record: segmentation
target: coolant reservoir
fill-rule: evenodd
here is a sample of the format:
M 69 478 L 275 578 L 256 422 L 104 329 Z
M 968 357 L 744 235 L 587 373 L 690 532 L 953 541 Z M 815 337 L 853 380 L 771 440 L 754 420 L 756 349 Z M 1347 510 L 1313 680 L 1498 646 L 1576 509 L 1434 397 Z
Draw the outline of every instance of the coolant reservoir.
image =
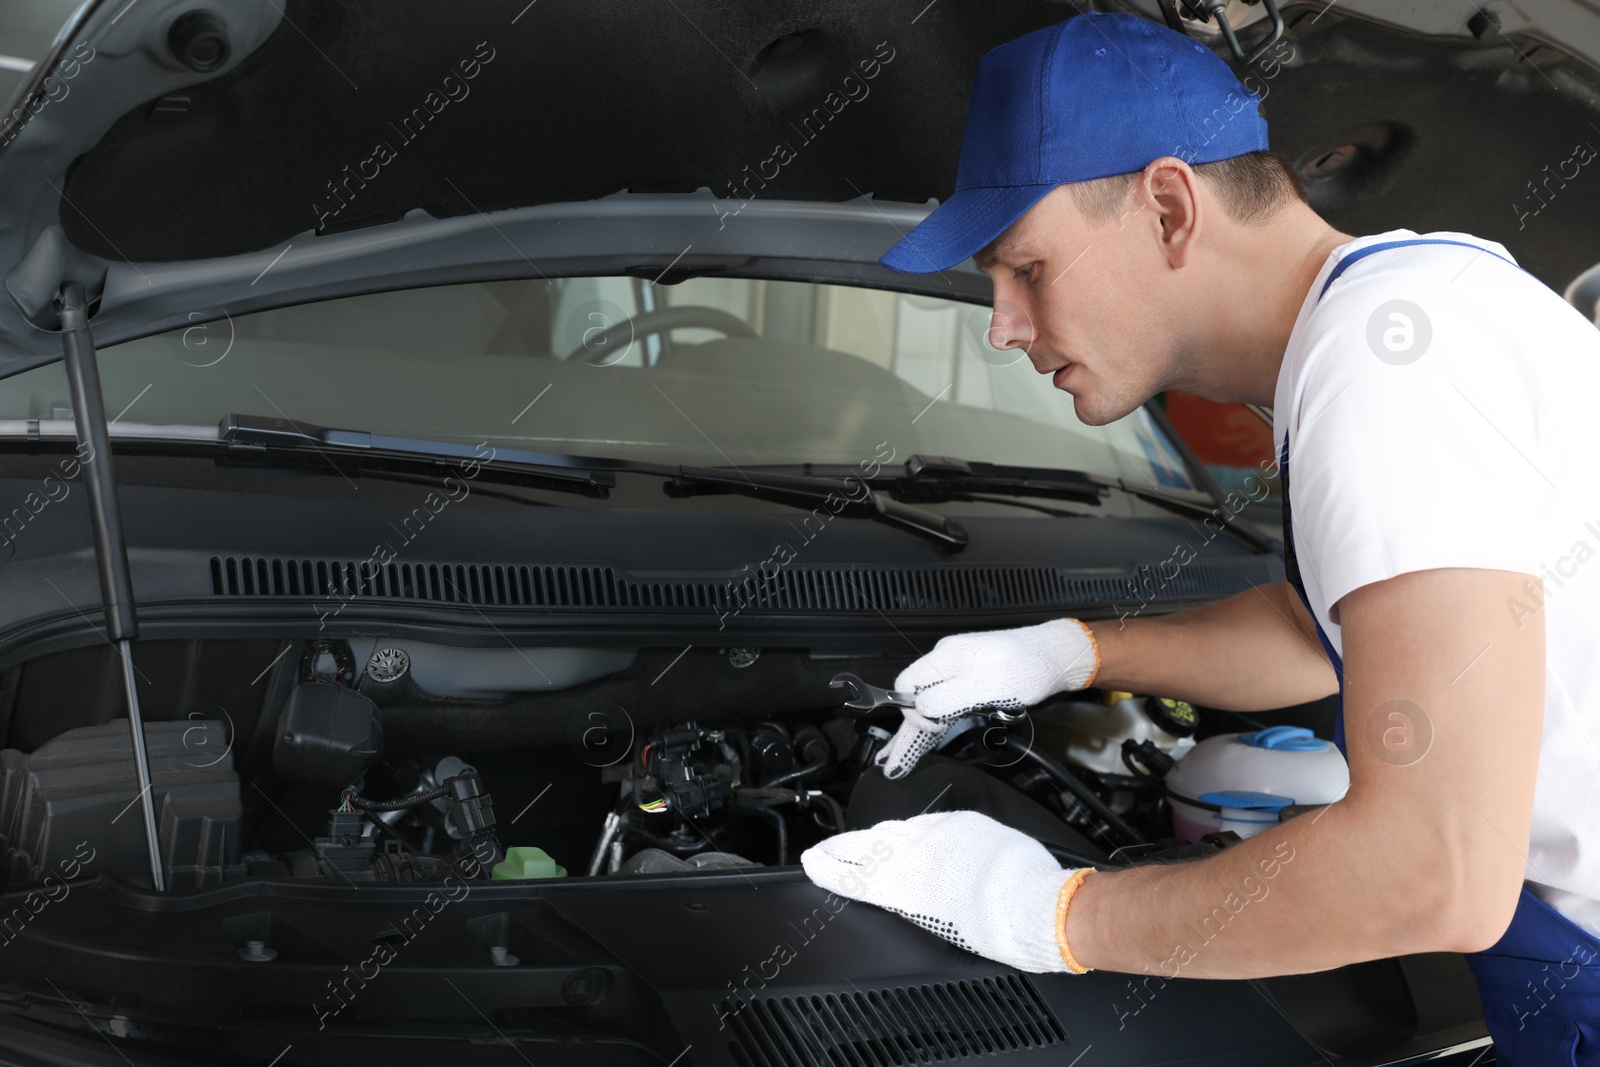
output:
M 1105 702 L 1075 701 L 1053 710 L 1053 717 L 1070 731 L 1066 749 L 1068 758 L 1099 773 L 1130 774 L 1122 758 L 1123 740 L 1148 741 L 1175 759 L 1181 759 L 1196 744 L 1190 735 L 1199 721 L 1192 707 L 1185 702 L 1153 697 L 1139 698 L 1130 693 L 1110 691 Z
M 1233 830 L 1246 839 L 1277 823 L 1279 811 L 1292 804 L 1326 805 L 1343 797 L 1349 786 L 1347 761 L 1333 744 L 1317 738 L 1304 727 L 1276 726 L 1254 732 L 1218 735 L 1199 742 L 1166 776 L 1176 834 L 1192 841 L 1217 830 Z

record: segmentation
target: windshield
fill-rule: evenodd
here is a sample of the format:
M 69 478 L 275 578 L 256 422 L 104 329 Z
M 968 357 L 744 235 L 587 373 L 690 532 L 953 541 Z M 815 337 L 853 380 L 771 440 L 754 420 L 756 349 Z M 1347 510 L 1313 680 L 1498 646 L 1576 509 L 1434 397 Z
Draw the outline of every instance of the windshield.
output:
M 101 350 L 100 366 L 108 418 L 145 423 L 214 424 L 227 413 L 246 413 L 385 434 L 596 456 L 718 466 L 860 463 L 867 458 L 918 454 L 1118 475 L 1138 484 L 1192 489 L 1182 461 L 1156 422 L 1142 409 L 1111 425 L 1092 428 L 1077 421 L 1071 399 L 1034 371 L 1025 354 L 988 346 L 989 308 L 950 300 L 843 286 L 736 278 L 693 278 L 671 286 L 628 276 L 477 282 L 340 298 L 200 323 Z M 68 418 L 71 402 L 60 362 L 0 380 L 0 418 Z

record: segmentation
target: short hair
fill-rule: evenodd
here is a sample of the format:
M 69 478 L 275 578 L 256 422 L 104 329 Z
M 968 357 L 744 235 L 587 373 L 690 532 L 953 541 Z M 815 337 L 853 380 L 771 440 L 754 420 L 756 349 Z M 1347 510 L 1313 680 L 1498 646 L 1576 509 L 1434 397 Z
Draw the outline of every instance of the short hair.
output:
M 1271 150 L 1260 150 L 1193 166 L 1194 173 L 1211 186 L 1230 215 L 1246 224 L 1263 221 L 1294 200 L 1306 201 L 1304 187 L 1294 165 L 1284 156 Z M 1140 171 L 1067 184 L 1080 211 L 1091 224 L 1098 225 L 1118 217 Z

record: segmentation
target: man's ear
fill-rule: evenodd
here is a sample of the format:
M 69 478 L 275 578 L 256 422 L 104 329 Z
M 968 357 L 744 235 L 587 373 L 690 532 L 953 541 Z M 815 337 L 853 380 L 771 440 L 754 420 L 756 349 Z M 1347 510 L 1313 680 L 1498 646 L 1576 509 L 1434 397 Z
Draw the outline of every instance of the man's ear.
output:
M 1137 185 L 1137 193 L 1160 222 L 1160 237 L 1163 253 L 1173 268 L 1180 268 L 1186 265 L 1203 222 L 1199 192 L 1199 179 L 1191 167 L 1179 158 L 1168 156 L 1153 161 L 1145 169 Z

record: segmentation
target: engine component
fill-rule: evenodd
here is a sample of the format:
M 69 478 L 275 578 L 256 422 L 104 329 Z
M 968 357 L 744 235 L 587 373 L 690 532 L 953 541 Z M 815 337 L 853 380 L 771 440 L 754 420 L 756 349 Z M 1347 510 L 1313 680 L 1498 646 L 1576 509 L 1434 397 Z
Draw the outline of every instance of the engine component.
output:
M 285 779 L 336 790 L 361 777 L 379 757 L 384 739 L 373 702 L 356 691 L 331 682 L 310 681 L 293 689 L 283 709 L 273 755 L 274 767 Z
M 725 822 L 706 830 L 694 820 L 713 814 L 757 816 L 770 830 L 776 864 L 788 863 L 790 824 L 780 805 L 795 805 L 826 831 L 835 832 L 843 828 L 843 813 L 837 800 L 797 782 L 832 767 L 835 748 L 821 729 L 804 723 L 792 732 L 784 724 L 768 721 L 745 727 L 706 729 L 691 721 L 648 737 L 635 758 L 602 771 L 602 779 L 620 783 L 619 807 L 608 815 L 588 866 L 589 874 L 622 870 L 625 842 L 645 842 L 646 848 L 677 856 L 696 855 L 715 847 L 722 833 L 746 833 Z M 797 755 L 806 762 L 795 767 Z M 672 816 L 657 823 L 655 817 Z
M 491 797 L 483 790 L 478 772 L 453 757 L 448 757 L 439 763 L 439 769 L 451 765 L 462 769 L 445 778 L 435 787 L 412 792 L 393 800 L 381 801 L 358 796 L 352 786 L 344 792 L 344 806 L 331 813 L 330 835 L 335 837 L 342 816 L 349 812 L 361 813 L 398 812 L 443 802 L 444 824 L 451 837 L 460 839 L 460 843 L 450 854 L 449 861 L 457 866 L 469 857 L 473 868 L 487 878 L 487 871 L 505 858 L 495 833 L 496 824 Z M 391 834 L 395 833 L 386 822 L 374 816 L 374 821 Z M 480 877 L 478 872 L 468 877 Z
M 834 755 L 832 746 L 819 728 L 810 724 L 803 724 L 795 730 L 791 745 L 794 756 L 799 766 L 784 773 L 763 780 L 763 787 L 788 786 L 827 768 L 832 764 Z
M 448 788 L 448 780 L 459 775 L 470 773 L 476 776 L 477 772 L 475 767 L 455 755 L 447 755 L 437 760 L 430 771 L 423 775 L 424 782 L 428 779 L 447 787 L 446 793 L 439 799 L 433 802 L 433 806 L 446 816 L 446 831 L 454 838 L 461 838 L 462 832 L 452 825 L 448 817 L 452 804 Z
M 749 770 L 751 779 L 756 782 L 765 782 L 793 769 L 795 761 L 795 752 L 788 731 L 776 723 L 764 723 L 749 738 L 750 761 Z
M 373 653 L 369 659 L 365 670 L 366 676 L 373 681 L 380 684 L 387 684 L 402 678 L 409 668 L 410 660 L 408 655 L 403 649 L 396 647 L 386 647 Z
M 793 747 L 799 761 L 803 766 L 831 762 L 833 758 L 833 747 L 820 727 L 807 723 L 796 728 L 793 735 Z
M 369 800 L 346 789 L 342 806 L 329 812 L 327 832 L 313 841 L 313 847 L 284 854 L 279 861 L 266 860 L 251 864 L 252 874 L 281 873 L 294 877 L 391 883 L 439 880 L 450 874 L 473 881 L 491 878 L 491 870 L 505 858 L 496 837 L 491 798 L 483 791 L 476 771 L 470 771 L 448 778 L 438 787 L 390 801 Z M 438 799 L 448 799 L 448 816 L 464 828 L 461 842 L 446 856 L 414 851 L 397 832 L 373 813 L 418 808 Z
M 1136 741 L 1130 738 L 1122 741 L 1122 758 L 1125 765 L 1137 776 L 1151 782 L 1159 783 L 1176 764 L 1174 759 L 1147 739 Z
M 299 677 L 302 682 L 317 680 L 336 683 L 346 686 L 354 686 L 357 672 L 355 657 L 349 645 L 344 640 L 318 639 L 308 643 L 302 654 L 299 666 Z
M 139 794 L 127 720 L 119 719 L 66 731 L 27 754 L 15 749 L 0 750 L 0 875 L 8 885 L 32 882 L 62 870 L 85 842 L 92 859 L 76 854 L 83 873 L 112 873 L 148 885 L 151 873 L 143 829 L 136 819 L 117 819 Z M 211 753 L 228 751 L 227 725 L 214 719 L 146 722 L 145 735 L 159 829 L 158 848 L 168 887 L 193 889 L 246 873 L 239 859 L 241 807 L 239 781 L 230 760 L 217 760 Z
M 285 855 L 284 860 L 293 876 L 365 878 L 371 876 L 374 859 L 378 851 L 378 842 L 364 835 L 367 829 L 366 818 L 360 811 L 339 809 L 329 813 L 328 832 L 314 841 L 312 849 L 293 852 Z M 380 881 L 405 879 L 374 878 Z
M 491 873 L 491 880 L 528 880 L 544 878 L 566 877 L 567 869 L 560 865 L 541 848 L 534 846 L 514 846 L 506 851 L 506 858 L 493 866 Z
M 1055 744 L 1058 731 L 1049 730 L 1049 726 L 1058 724 L 1066 730 L 1064 754 L 1067 759 L 1102 774 L 1127 773 L 1122 758 L 1123 740 L 1148 741 L 1173 758 L 1181 760 L 1195 743 L 1190 735 L 1199 721 L 1190 705 L 1174 701 L 1170 708 L 1156 700 L 1157 712 L 1152 712 L 1149 701 L 1124 692 L 1107 692 L 1105 703 L 1077 700 L 1049 706 L 1036 714 L 1040 739 Z M 1183 708 L 1194 721 L 1183 734 Z
M 616 873 L 656 874 L 692 870 L 727 869 L 749 866 L 762 866 L 756 862 L 735 854 L 716 851 L 701 852 L 683 859 L 661 849 L 650 847 L 636 852 L 620 865 Z
M 196 9 L 184 13 L 173 22 L 168 33 L 167 43 L 174 57 L 185 66 L 198 73 L 209 73 L 222 67 L 231 55 L 231 47 L 226 25 L 220 18 L 208 11 Z
M 279 860 L 251 864 L 250 873 L 342 882 L 404 883 L 441 880 L 453 873 L 466 878 L 487 878 L 487 870 L 481 870 L 469 860 L 465 865 L 450 858 L 414 852 L 395 839 L 378 840 L 360 836 L 361 828 L 346 824 L 337 828 L 342 831 L 356 830 L 316 838 L 312 847 L 287 853 Z M 363 817 L 355 813 L 357 822 Z
M 600 873 L 602 864 L 609 858 L 613 861 L 609 870 L 616 871 L 621 863 L 621 848 L 620 833 L 622 826 L 622 813 L 616 809 L 607 815 L 603 823 L 601 836 L 591 857 L 587 872 L 591 876 Z
M 724 804 L 731 798 L 732 792 L 730 783 L 724 775 L 695 775 L 684 781 L 663 784 L 670 807 L 689 818 L 706 815 Z
M 1143 710 L 1155 724 L 1167 733 L 1178 738 L 1192 737 L 1199 725 L 1199 715 L 1190 702 L 1164 697 L 1147 696 L 1143 702 Z
M 444 783 L 451 802 L 446 815 L 446 824 L 454 836 L 459 836 L 462 842 L 457 851 L 464 851 L 474 856 L 481 865 L 490 869 L 505 858 L 495 835 L 496 822 L 490 796 L 481 788 L 481 781 L 476 771 L 470 770 L 446 779 Z
M 1165 776 L 1176 833 L 1194 842 L 1216 830 L 1234 830 L 1245 839 L 1278 822 L 1280 811 L 1291 805 L 1322 805 L 1341 799 L 1349 787 L 1348 765 L 1332 743 L 1316 738 L 1309 729 L 1293 726 L 1275 726 L 1263 730 L 1218 735 L 1201 741 Z
M 1102 856 L 1105 851 L 1065 823 L 1055 813 L 979 767 L 932 752 L 919 761 L 912 773 L 900 779 L 889 779 L 876 770 L 864 773 L 850 796 L 846 816 L 847 829 L 864 829 L 886 819 L 907 819 L 928 811 L 975 809 L 1045 842 L 1058 844 L 1088 856 Z
M 666 807 L 690 818 L 706 815 L 728 803 L 733 796 L 731 767 L 726 764 L 715 765 L 708 769 L 697 767 L 695 757 L 703 742 L 721 742 L 723 738 L 721 731 L 707 731 L 691 725 L 665 731 L 651 738 L 640 752 L 646 779 L 652 779 L 666 802 Z M 633 786 L 637 804 L 649 810 L 640 796 L 642 781 L 635 776 Z
M 405 638 L 352 638 L 353 655 L 364 665 L 366 682 L 361 687 L 384 704 L 403 699 L 407 690 L 439 697 L 481 700 L 501 700 L 509 695 L 560 691 L 626 671 L 638 657 L 637 649 L 568 648 L 543 646 L 478 648 L 436 644 Z M 401 656 L 405 667 L 391 677 L 384 675 Z M 372 670 L 381 659 L 392 666 L 379 666 L 377 675 Z

